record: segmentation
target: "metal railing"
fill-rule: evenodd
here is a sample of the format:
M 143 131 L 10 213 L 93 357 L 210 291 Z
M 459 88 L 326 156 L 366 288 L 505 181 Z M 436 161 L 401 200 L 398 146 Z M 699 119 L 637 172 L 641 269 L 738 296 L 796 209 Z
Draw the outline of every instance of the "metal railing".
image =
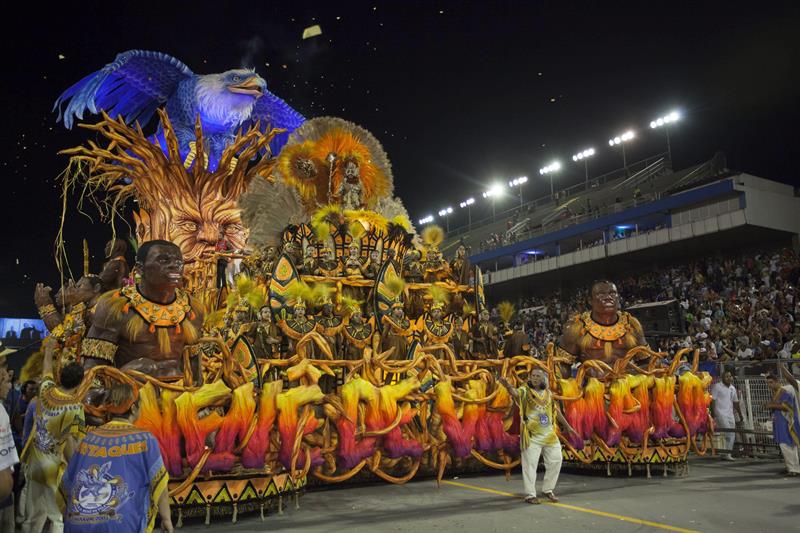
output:
M 612 171 L 563 189 L 554 191 L 560 196 L 570 197 L 583 192 L 596 192 L 601 186 L 619 179 L 624 179 L 632 172 L 636 174 L 666 156 L 666 153 L 660 153 L 654 156 L 641 160 L 624 167 Z M 531 212 L 544 206 L 552 205 L 554 201 L 554 195 L 549 194 L 502 211 L 498 211 L 491 215 L 451 229 L 447 236 L 448 240 L 468 232 L 475 228 L 504 219 L 518 212 Z
M 712 161 L 704 163 L 693 170 L 676 182 L 670 185 L 666 191 L 668 193 L 679 189 L 687 185 L 693 181 L 704 178 L 711 170 Z
M 577 225 L 610 214 L 619 212 L 654 201 L 658 199 L 658 195 L 654 194 L 644 194 L 639 198 L 617 203 L 598 209 L 591 213 L 587 213 L 580 215 L 574 214 L 562 220 L 558 220 L 528 229 L 526 232 L 516 232 L 517 242 L 530 239 L 568 227 Z M 483 252 L 502 248 L 515 243 L 508 243 L 501 245 L 477 251 Z
M 738 392 L 740 406 L 744 419 L 737 423 L 737 436 L 734 446 L 740 446 L 747 455 L 755 455 L 761 453 L 778 453 L 778 447 L 773 438 L 772 429 L 772 412 L 764 408 L 764 404 L 772 400 L 772 394 L 769 390 L 764 377 L 760 376 L 734 378 L 734 385 Z
M 662 157 L 634 174 L 630 177 L 615 185 L 611 189 L 616 191 L 622 188 L 631 188 L 637 186 L 666 169 L 666 159 Z
M 773 438 L 772 427 L 772 411 L 765 408 L 765 404 L 772 401 L 773 394 L 769 389 L 765 378 L 760 372 L 767 370 L 782 379 L 777 367 L 778 362 L 789 365 L 800 364 L 799 360 L 771 359 L 762 361 L 730 361 L 717 363 L 717 373 L 720 377 L 725 370 L 730 370 L 734 376 L 733 384 L 736 388 L 743 419 L 736 423 L 734 448 L 747 455 L 753 456 L 764 455 L 780 455 L 779 447 Z M 720 429 L 720 433 L 727 432 Z

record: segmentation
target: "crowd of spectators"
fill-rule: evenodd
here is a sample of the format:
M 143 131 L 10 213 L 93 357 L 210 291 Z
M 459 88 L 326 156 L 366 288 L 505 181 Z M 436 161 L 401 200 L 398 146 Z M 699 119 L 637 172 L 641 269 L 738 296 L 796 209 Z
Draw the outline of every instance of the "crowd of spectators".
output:
M 519 207 L 506 222 L 506 231 L 491 233 L 478 244 L 479 251 L 484 252 L 516 243 L 529 237 L 533 230 L 556 229 L 553 225 L 560 227 L 584 222 L 590 219 L 597 218 L 604 214 L 621 212 L 625 207 L 622 197 L 616 197 L 611 205 L 604 201 L 602 205 L 592 204 L 590 197 L 575 203 L 560 207 L 566 200 L 567 196 L 566 191 L 558 191 L 553 195 L 559 213 L 544 225 L 518 227 L 517 223 L 526 216 L 530 215 L 532 211 L 531 204 Z M 637 187 L 628 201 L 628 206 L 637 206 L 654 197 L 642 195 L 641 190 Z M 612 241 L 630 236 L 624 233 L 610 235 Z M 603 244 L 602 240 L 597 244 Z
M 700 350 L 701 360 L 708 363 L 736 362 L 737 369 L 751 373 L 760 373 L 767 370 L 761 363 L 766 360 L 800 358 L 800 329 L 796 322 L 800 308 L 797 287 L 800 275 L 800 259 L 791 249 L 745 253 L 735 256 L 706 258 L 667 268 L 652 270 L 615 279 L 620 295 L 622 309 L 637 303 L 677 299 L 683 316 L 686 334 L 679 337 L 666 337 L 649 339 L 652 347 L 671 354 L 684 347 Z M 587 309 L 588 286 L 566 293 L 555 292 L 543 297 L 524 297 L 515 302 L 535 350 L 541 354 L 546 344 L 560 337 L 562 325 L 572 316 Z

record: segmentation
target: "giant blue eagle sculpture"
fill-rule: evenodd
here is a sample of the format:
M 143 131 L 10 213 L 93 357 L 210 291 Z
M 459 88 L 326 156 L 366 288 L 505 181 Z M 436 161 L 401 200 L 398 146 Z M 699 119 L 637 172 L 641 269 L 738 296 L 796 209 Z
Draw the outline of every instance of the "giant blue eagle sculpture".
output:
M 270 145 L 273 154 L 277 154 L 286 142 L 290 133 L 303 123 L 304 117 L 279 98 L 267 90 L 266 81 L 251 69 L 236 69 L 217 74 L 197 75 L 178 59 L 163 53 L 140 50 L 132 50 L 118 54 L 115 60 L 98 71 L 87 76 L 65 91 L 55 103 L 54 110 L 58 109 L 58 119 L 70 130 L 75 119 L 82 120 L 86 111 L 96 114 L 103 110 L 114 118 L 122 116 L 128 125 L 137 122 L 143 127 L 149 122 L 159 107 L 164 106 L 180 144 L 181 155 L 185 158 L 190 151 L 190 145 L 195 139 L 195 119 L 200 116 L 208 161 L 209 170 L 214 171 L 224 148 L 232 142 L 238 129 L 246 129 L 259 122 L 262 132 L 269 127 L 288 130 L 273 139 Z M 166 148 L 160 124 L 154 140 Z

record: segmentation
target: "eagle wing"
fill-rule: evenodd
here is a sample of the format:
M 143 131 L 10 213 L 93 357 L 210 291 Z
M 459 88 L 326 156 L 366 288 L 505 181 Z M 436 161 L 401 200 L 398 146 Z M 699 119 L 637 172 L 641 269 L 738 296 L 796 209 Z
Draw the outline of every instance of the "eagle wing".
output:
M 169 55 L 152 51 L 132 50 L 118 54 L 114 61 L 101 69 L 87 76 L 65 91 L 56 101 L 53 109 L 59 111 L 58 120 L 63 119 L 66 128 L 71 129 L 74 118 L 81 120 L 86 109 L 95 114 L 101 110 L 113 117 L 122 116 L 127 123 L 138 121 L 140 125 L 146 125 L 158 107 L 164 104 L 172 95 L 181 81 L 194 76 L 193 72 L 182 62 Z M 66 103 L 66 109 L 62 112 L 62 105 Z
M 268 128 L 276 128 L 285 129 L 286 132 L 276 135 L 270 143 L 270 147 L 273 157 L 277 155 L 288 140 L 290 134 L 304 122 L 305 118 L 283 100 L 269 91 L 265 91 L 263 95 L 256 101 L 251 117 L 251 125 L 259 121 L 261 130 L 265 132 Z

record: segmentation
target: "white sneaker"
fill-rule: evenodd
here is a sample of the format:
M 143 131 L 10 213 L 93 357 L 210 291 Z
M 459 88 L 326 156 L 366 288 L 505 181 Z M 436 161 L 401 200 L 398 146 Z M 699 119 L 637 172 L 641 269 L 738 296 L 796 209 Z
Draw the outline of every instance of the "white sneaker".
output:
M 736 459 L 730 454 L 724 454 L 726 455 L 722 455 L 722 459 L 728 461 L 735 461 Z

